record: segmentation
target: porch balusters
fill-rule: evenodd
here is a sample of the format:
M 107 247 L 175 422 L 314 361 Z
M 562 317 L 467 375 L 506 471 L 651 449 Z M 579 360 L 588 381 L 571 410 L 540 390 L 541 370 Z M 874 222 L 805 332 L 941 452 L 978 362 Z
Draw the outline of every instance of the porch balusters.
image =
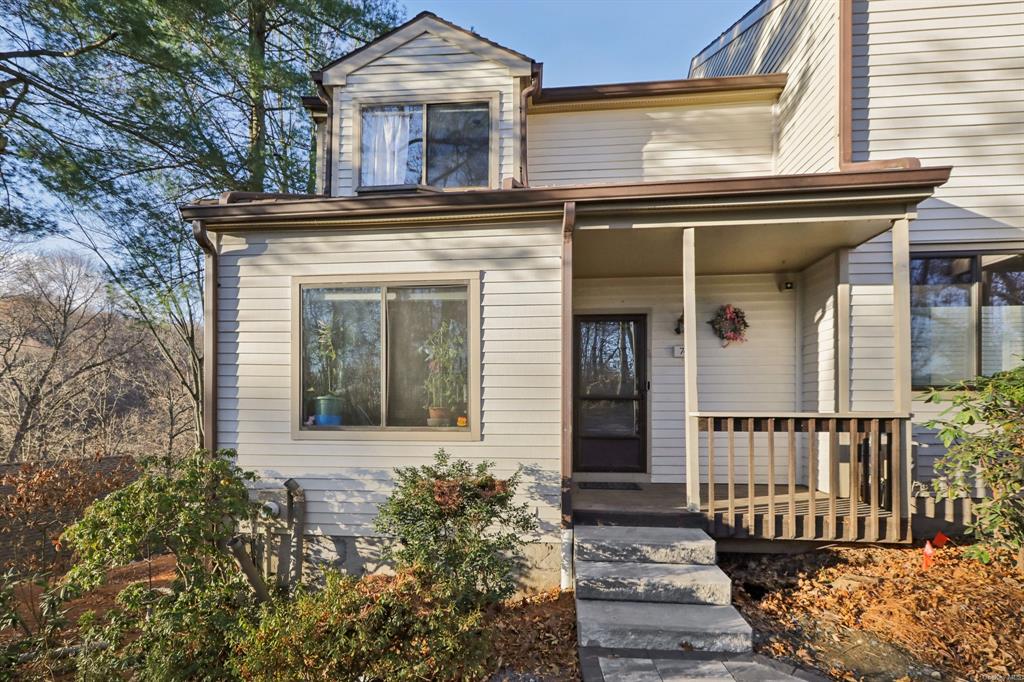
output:
M 907 542 L 902 515 L 906 483 L 902 462 L 904 446 L 901 440 L 905 418 L 888 415 L 731 415 L 715 413 L 698 415 L 699 428 L 707 434 L 707 479 L 706 514 L 708 531 L 719 537 L 777 538 L 780 524 L 782 539 Z M 725 501 L 718 497 L 716 467 L 718 435 L 725 432 L 726 462 Z M 746 486 L 737 485 L 736 431 L 747 432 Z M 785 487 L 780 490 L 776 479 L 776 434 L 785 434 Z M 759 496 L 758 438 L 767 437 L 765 453 L 767 496 Z M 847 494 L 841 494 L 841 470 L 847 467 Z M 737 496 L 737 487 L 746 492 L 746 501 Z M 806 434 L 806 448 L 796 434 Z M 822 496 L 818 481 L 828 488 Z M 806 467 L 800 467 L 800 459 L 806 455 Z

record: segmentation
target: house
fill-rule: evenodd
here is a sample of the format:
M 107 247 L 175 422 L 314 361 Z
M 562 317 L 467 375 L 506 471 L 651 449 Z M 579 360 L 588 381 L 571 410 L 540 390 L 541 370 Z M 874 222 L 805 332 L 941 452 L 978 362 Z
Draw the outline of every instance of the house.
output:
M 965 6 L 951 0 L 764 0 L 693 58 L 687 79 L 546 88 L 541 63 L 426 12 L 312 74 L 319 96 L 304 100 L 316 123 L 318 195 L 231 194 L 182 208 L 207 254 L 206 434 L 268 480 L 299 479 L 306 490 L 308 528 L 352 567 L 372 554 L 375 507 L 386 497 L 394 467 L 426 463 L 440 446 L 457 457 L 492 460 L 502 474 L 525 468 L 524 492 L 542 524 L 528 555 L 542 583 L 570 568 L 573 525 L 602 517 L 702 525 L 718 539 L 909 542 L 918 501 L 913 483 L 928 480 L 939 447 L 922 423 L 934 410 L 919 401 L 920 389 L 1008 366 L 1024 351 L 1024 47 L 1024 10 L 1014 1 Z

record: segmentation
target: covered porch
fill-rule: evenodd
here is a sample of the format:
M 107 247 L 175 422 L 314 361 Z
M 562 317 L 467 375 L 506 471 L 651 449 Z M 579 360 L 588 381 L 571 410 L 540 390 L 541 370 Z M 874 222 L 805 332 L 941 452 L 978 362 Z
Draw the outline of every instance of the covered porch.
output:
M 611 207 L 566 210 L 563 285 L 563 517 L 565 523 L 697 524 L 718 538 L 909 542 L 909 500 L 911 491 L 908 230 L 915 204 L 932 190 L 880 187 L 813 197 L 794 191 L 751 203 L 739 197 L 716 201 L 665 203 L 653 208 Z M 742 310 L 749 324 L 746 341 L 723 344 L 707 322 L 726 304 Z

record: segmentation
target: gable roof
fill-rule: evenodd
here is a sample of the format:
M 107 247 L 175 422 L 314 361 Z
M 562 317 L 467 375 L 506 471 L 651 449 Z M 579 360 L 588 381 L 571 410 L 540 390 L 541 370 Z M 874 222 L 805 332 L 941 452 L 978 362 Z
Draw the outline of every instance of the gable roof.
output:
M 424 11 L 389 32 L 327 64 L 321 70 L 312 72 L 313 80 L 328 85 L 344 85 L 349 74 L 425 33 L 429 33 L 488 59 L 506 66 L 513 76 L 528 76 L 532 74 L 534 62 L 531 58 L 518 52 L 450 22 L 428 11 Z

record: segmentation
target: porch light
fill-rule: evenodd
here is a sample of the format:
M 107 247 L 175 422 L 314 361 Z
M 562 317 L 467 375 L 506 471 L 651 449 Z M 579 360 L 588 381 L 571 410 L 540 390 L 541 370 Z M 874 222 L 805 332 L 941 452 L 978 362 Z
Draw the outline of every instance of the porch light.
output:
M 681 313 L 674 328 L 674 332 L 678 335 L 680 335 L 683 333 L 684 325 L 684 315 Z

